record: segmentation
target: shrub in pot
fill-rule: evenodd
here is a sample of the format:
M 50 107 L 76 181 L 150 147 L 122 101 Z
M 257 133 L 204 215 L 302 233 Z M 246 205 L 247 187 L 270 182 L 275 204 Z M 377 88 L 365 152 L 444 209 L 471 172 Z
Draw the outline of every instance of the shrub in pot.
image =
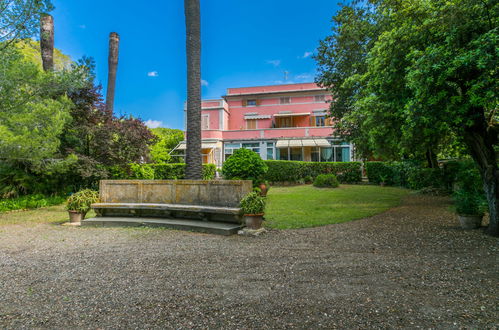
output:
M 255 192 L 252 192 L 248 194 L 241 200 L 240 205 L 244 218 L 246 227 L 253 229 L 260 229 L 262 226 L 264 212 L 266 204 L 265 199 Z
M 315 179 L 313 183 L 314 187 L 324 187 L 335 188 L 339 186 L 339 182 L 334 174 L 319 174 Z
M 68 210 L 71 223 L 81 222 L 85 217 L 86 214 L 90 209 L 91 204 L 98 202 L 99 198 L 98 192 L 90 189 L 85 189 L 71 195 L 67 200 L 66 207 L 67 211 Z
M 481 224 L 484 213 L 484 204 L 483 197 L 479 193 L 472 191 L 464 189 L 459 189 L 454 193 L 453 197 L 455 202 L 456 210 L 462 229 L 472 229 L 479 228 Z

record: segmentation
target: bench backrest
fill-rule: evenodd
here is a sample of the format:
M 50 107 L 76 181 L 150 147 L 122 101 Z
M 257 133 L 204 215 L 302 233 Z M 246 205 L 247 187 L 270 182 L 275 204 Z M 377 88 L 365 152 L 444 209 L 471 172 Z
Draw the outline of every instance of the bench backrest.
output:
M 100 199 L 102 203 L 148 203 L 171 204 L 238 207 L 241 200 L 246 194 L 252 191 L 252 181 L 246 180 L 136 180 L 100 180 Z

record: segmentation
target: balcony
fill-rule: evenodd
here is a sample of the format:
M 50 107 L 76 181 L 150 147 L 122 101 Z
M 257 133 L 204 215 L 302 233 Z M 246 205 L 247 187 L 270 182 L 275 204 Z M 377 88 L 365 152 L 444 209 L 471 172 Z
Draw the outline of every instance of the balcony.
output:
M 276 128 L 255 129 L 247 130 L 232 130 L 228 131 L 210 130 L 206 130 L 202 131 L 202 138 L 205 139 L 234 140 L 267 139 L 290 138 L 321 137 L 331 136 L 334 132 L 332 126 L 325 126 L 323 127 L 298 127 Z

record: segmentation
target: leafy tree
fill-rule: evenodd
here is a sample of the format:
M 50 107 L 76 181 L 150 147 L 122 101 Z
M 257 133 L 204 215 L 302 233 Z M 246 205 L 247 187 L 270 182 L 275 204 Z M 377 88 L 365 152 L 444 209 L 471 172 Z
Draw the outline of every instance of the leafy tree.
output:
M 174 148 L 184 139 L 184 135 L 183 131 L 178 129 L 160 128 L 155 128 L 151 130 L 158 139 L 155 144 L 150 146 L 150 158 L 152 162 L 157 163 L 166 163 L 171 162 L 172 156 L 168 153 Z
M 492 0 L 475 1 L 471 0 L 445 0 L 415 1 L 378 0 L 368 7 L 355 5 L 344 7 L 335 19 L 340 22 L 333 30 L 333 35 L 322 43 L 317 58 L 320 69 L 317 81 L 332 90 L 341 89 L 331 107 L 333 116 L 340 120 L 338 126 L 348 135 L 348 129 L 352 128 L 352 136 L 357 144 L 363 141 L 378 154 L 397 154 L 417 153 L 422 148 L 429 150 L 442 146 L 443 142 L 453 138 L 464 144 L 480 170 L 489 207 L 490 218 L 489 233 L 499 236 L 498 215 L 499 176 L 495 146 L 498 140 L 498 85 L 498 48 L 499 4 Z M 359 56 L 342 59 L 341 55 L 359 46 Z M 357 31 L 362 26 L 368 26 L 369 36 L 365 41 Z M 347 16 L 348 12 L 358 13 L 353 17 Z M 346 104 L 342 113 L 339 109 L 341 104 Z M 363 9 L 369 14 L 361 15 Z M 344 52 L 336 51 L 338 47 Z
M 186 31 L 187 84 L 187 132 L 186 161 L 186 179 L 194 180 L 198 180 L 202 179 L 201 131 L 201 55 L 200 16 L 200 0 L 184 0 Z
M 29 38 L 37 33 L 39 25 L 39 19 L 42 14 L 50 12 L 53 8 L 53 6 L 50 0 L 2 0 L 0 3 L 0 53 L 18 40 Z
M 33 160 L 38 160 L 52 157 L 59 147 L 59 141 L 58 137 L 61 133 L 65 123 L 69 118 L 69 111 L 72 106 L 71 101 L 64 95 L 60 93 L 60 85 L 64 80 L 63 76 L 43 72 L 34 64 L 26 60 L 16 48 L 10 48 L 2 53 L 3 61 L 0 75 L 0 157 L 12 159 L 29 158 Z

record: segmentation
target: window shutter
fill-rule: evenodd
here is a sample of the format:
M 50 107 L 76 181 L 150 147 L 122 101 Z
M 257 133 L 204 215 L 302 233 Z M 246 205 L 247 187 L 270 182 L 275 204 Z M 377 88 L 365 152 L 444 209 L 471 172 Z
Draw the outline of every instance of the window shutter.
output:
M 243 107 L 247 106 L 247 100 L 242 100 L 242 106 L 245 106 Z
M 256 105 L 258 106 L 262 103 L 261 102 L 258 98 L 256 101 Z
M 315 126 L 315 118 L 314 116 L 310 116 L 310 126 L 313 127 Z

